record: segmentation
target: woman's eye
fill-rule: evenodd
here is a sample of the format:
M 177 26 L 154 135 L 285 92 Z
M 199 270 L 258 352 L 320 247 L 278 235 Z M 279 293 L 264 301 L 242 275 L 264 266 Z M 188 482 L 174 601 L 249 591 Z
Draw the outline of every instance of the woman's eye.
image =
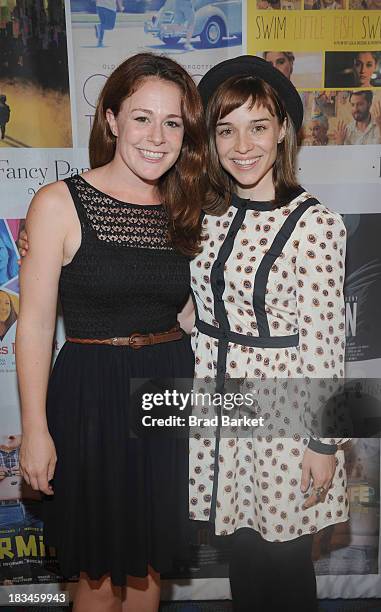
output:
M 232 132 L 233 131 L 229 128 L 224 128 L 222 129 L 217 131 L 217 134 L 220 136 L 227 136 L 231 134 Z
M 143 123 L 147 123 L 145 122 L 149 121 L 148 117 L 144 116 L 138 116 L 140 117 L 135 117 L 135 121 L 141 122 Z
M 167 121 L 166 124 L 168 126 L 171 128 L 175 128 L 180 127 L 180 124 L 178 122 L 174 121 L 170 120 L 172 121 Z
M 255 133 L 263 133 L 266 129 L 267 128 L 263 125 L 255 125 L 253 129 Z

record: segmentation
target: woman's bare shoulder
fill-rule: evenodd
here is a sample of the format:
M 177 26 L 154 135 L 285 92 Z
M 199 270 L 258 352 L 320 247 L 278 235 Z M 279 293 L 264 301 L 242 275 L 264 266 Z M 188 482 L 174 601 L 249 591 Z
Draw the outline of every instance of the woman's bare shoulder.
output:
M 72 199 L 68 188 L 64 181 L 57 181 L 43 187 L 36 193 L 31 202 L 28 213 L 29 217 L 32 213 L 40 215 L 54 215 L 61 219 L 73 213 L 73 208 Z

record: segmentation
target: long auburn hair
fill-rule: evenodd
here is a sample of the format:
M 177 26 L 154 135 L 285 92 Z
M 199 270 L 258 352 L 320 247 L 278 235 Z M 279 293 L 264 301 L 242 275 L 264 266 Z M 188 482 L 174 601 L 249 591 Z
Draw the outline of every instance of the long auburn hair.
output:
M 106 112 L 108 108 L 117 116 L 124 100 L 133 94 L 142 84 L 145 79 L 154 77 L 177 85 L 181 92 L 181 109 L 184 128 L 184 137 L 181 152 L 176 162 L 158 181 L 158 190 L 169 217 L 168 233 L 171 244 L 184 255 L 193 256 L 200 251 L 200 241 L 201 225 L 200 221 L 201 205 L 205 194 L 207 145 L 205 119 L 201 100 L 195 84 L 190 75 L 177 63 L 170 58 L 147 53 L 139 53 L 122 62 L 112 73 L 105 84 L 99 96 L 89 142 L 89 154 L 91 168 L 97 168 L 110 162 L 114 158 L 116 147 L 116 138 L 112 133 L 106 118 Z
M 295 174 L 295 165 L 297 149 L 296 131 L 283 103 L 274 89 L 262 79 L 251 76 L 233 76 L 220 85 L 214 93 L 209 102 L 206 113 L 209 147 L 209 161 L 208 168 L 209 186 L 204 207 L 205 212 L 214 215 L 221 215 L 225 213 L 231 204 L 232 195 L 236 192 L 236 183 L 229 173 L 221 166 L 217 152 L 215 135 L 217 122 L 250 100 L 250 109 L 256 105 L 265 107 L 272 116 L 276 116 L 280 125 L 286 120 L 286 133 L 282 142 L 278 144 L 278 150 L 276 160 L 273 167 L 273 180 L 275 189 L 274 208 L 287 204 L 299 186 Z

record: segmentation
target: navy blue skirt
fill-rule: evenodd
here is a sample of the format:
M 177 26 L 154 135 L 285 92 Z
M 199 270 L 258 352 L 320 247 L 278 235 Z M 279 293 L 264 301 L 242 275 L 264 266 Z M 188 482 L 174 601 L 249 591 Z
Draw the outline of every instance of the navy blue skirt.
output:
M 186 437 L 131 436 L 131 417 L 130 378 L 193 378 L 194 361 L 189 336 L 178 341 L 144 347 L 138 350 L 120 347 L 66 343 L 59 354 L 49 382 L 47 408 L 48 425 L 55 444 L 58 459 L 53 482 L 54 496 L 46 496 L 42 504 L 45 543 L 56 548 L 61 571 L 65 578 L 85 571 L 92 580 L 109 573 L 115 585 L 126 585 L 126 575 L 145 577 L 150 566 L 160 573 L 171 572 L 187 557 L 188 509 L 188 441 Z

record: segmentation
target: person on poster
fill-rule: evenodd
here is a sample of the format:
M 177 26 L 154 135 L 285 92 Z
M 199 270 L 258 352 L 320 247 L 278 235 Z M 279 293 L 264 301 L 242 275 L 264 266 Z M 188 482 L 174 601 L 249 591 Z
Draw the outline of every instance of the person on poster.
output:
M 280 0 L 257 0 L 257 9 L 260 10 L 277 10 L 281 8 L 280 4 Z
M 200 81 L 199 88 L 206 110 L 210 148 L 209 175 L 212 180 L 205 204 L 203 252 L 191 262 L 192 287 L 197 315 L 192 340 L 196 360 L 195 377 L 202 381 L 209 379 L 215 381 L 216 391 L 222 393 L 230 378 L 250 378 L 253 384 L 273 377 L 300 378 L 340 378 L 344 376 L 345 314 L 343 289 L 345 272 L 346 230 L 340 215 L 330 211 L 298 184 L 295 173 L 296 135 L 302 124 L 303 104 L 293 84 L 261 57 L 244 56 L 225 61 L 212 68 Z M 247 437 L 224 436 L 208 439 L 198 436 L 190 438 L 190 515 L 193 520 L 213 522 L 216 535 L 231 537 L 232 547 L 229 572 L 234 611 L 268 610 L 317 611 L 316 583 L 311 555 L 313 532 L 348 519 L 348 506 L 343 449 L 339 447 L 347 438 L 285 437 L 267 436 L 258 431 Z
M 96 7 L 100 23 L 95 24 L 95 33 L 98 47 L 103 47 L 104 34 L 106 30 L 108 31 L 114 29 L 116 21 L 116 14 L 118 9 L 120 12 L 124 12 L 123 0 L 96 0 Z
M 313 4 L 312 5 L 312 10 L 333 10 L 342 9 L 343 7 L 339 1 L 335 0 L 315 0 Z
M 3 220 L 0 220 L 0 285 L 3 285 L 13 278 L 17 276 L 18 272 L 17 256 L 6 227 Z
M 1 137 L 2 141 L 5 138 L 6 126 L 10 119 L 10 108 L 8 104 L 6 104 L 6 96 L 4 95 L 0 95 L 0 123 Z
M 367 88 L 380 86 L 380 53 L 373 51 L 359 51 L 355 53 L 347 52 L 326 52 L 326 65 L 325 82 L 327 87 L 335 87 L 339 88 L 344 87 L 358 87 Z
M 0 446 L 0 529 L 8 529 L 16 527 L 40 526 L 41 522 L 34 513 L 34 507 L 33 503 L 36 499 L 36 495 L 31 490 L 27 492 L 29 495 L 28 500 L 22 501 L 26 491 L 22 491 L 20 484 L 21 475 L 19 467 L 19 451 L 21 443 L 21 435 L 11 434 L 6 436 L 0 436 L 1 443 Z
M 188 51 L 195 50 L 191 43 L 191 41 L 193 34 L 195 22 L 195 11 L 193 5 L 193 0 L 175 0 L 175 23 L 182 23 L 186 24 L 186 40 L 184 44 L 184 49 Z
M 352 120 L 348 125 L 342 120 L 338 121 L 334 136 L 337 145 L 358 145 L 381 144 L 381 101 L 375 102 L 372 113 L 371 110 L 373 99 L 373 92 L 369 90 L 367 91 L 357 91 L 351 92 L 349 100 L 351 106 Z
M 10 296 L 6 291 L 0 290 L 0 340 L 3 341 L 8 331 L 17 320 L 17 313 L 13 304 L 12 300 Z
M 360 8 L 364 10 L 376 10 L 381 11 L 381 0 L 362 0 Z M 348 8 L 352 8 L 351 6 Z M 357 6 L 354 8 L 358 8 Z
M 20 309 L 16 339 L 16 361 L 21 397 L 23 434 L 19 466 L 26 481 L 46 495 L 43 506 L 45 544 L 55 546 L 62 574 L 66 577 L 81 574 L 74 602 L 74 611 L 109 610 L 135 612 L 156 612 L 159 606 L 160 574 L 174 570 L 175 560 L 184 560 L 188 550 L 188 440 L 184 437 L 137 437 L 130 429 L 135 413 L 130 397 L 130 378 L 193 379 L 194 361 L 190 340 L 180 327 L 176 318 L 189 296 L 189 259 L 199 250 L 201 227 L 200 217 L 207 147 L 202 103 L 193 79 L 180 65 L 167 57 L 142 52 L 121 63 L 109 76 L 99 96 L 89 143 L 91 171 L 45 186 L 34 196 L 26 221 L 31 247 L 20 269 Z M 61 298 L 67 340 L 60 352 L 49 379 L 58 290 Z
M 300 0 L 281 0 L 280 3 L 280 9 L 283 10 L 300 10 L 301 6 L 300 5 Z
M 373 76 L 379 71 L 379 53 L 370 51 L 372 52 L 360 52 L 356 53 L 353 62 L 353 74 L 354 80 L 353 87 L 370 87 L 374 86 Z
M 295 57 L 294 53 L 290 51 L 283 51 L 279 52 L 273 51 L 267 51 L 263 53 L 263 57 L 266 61 L 270 62 L 273 67 L 277 69 L 281 72 L 290 80 L 293 72 Z
M 329 144 L 328 131 L 329 127 L 328 118 L 323 114 L 313 115 L 309 123 L 310 139 L 307 139 L 307 141 L 303 140 L 303 145 L 318 146 L 325 146 Z

